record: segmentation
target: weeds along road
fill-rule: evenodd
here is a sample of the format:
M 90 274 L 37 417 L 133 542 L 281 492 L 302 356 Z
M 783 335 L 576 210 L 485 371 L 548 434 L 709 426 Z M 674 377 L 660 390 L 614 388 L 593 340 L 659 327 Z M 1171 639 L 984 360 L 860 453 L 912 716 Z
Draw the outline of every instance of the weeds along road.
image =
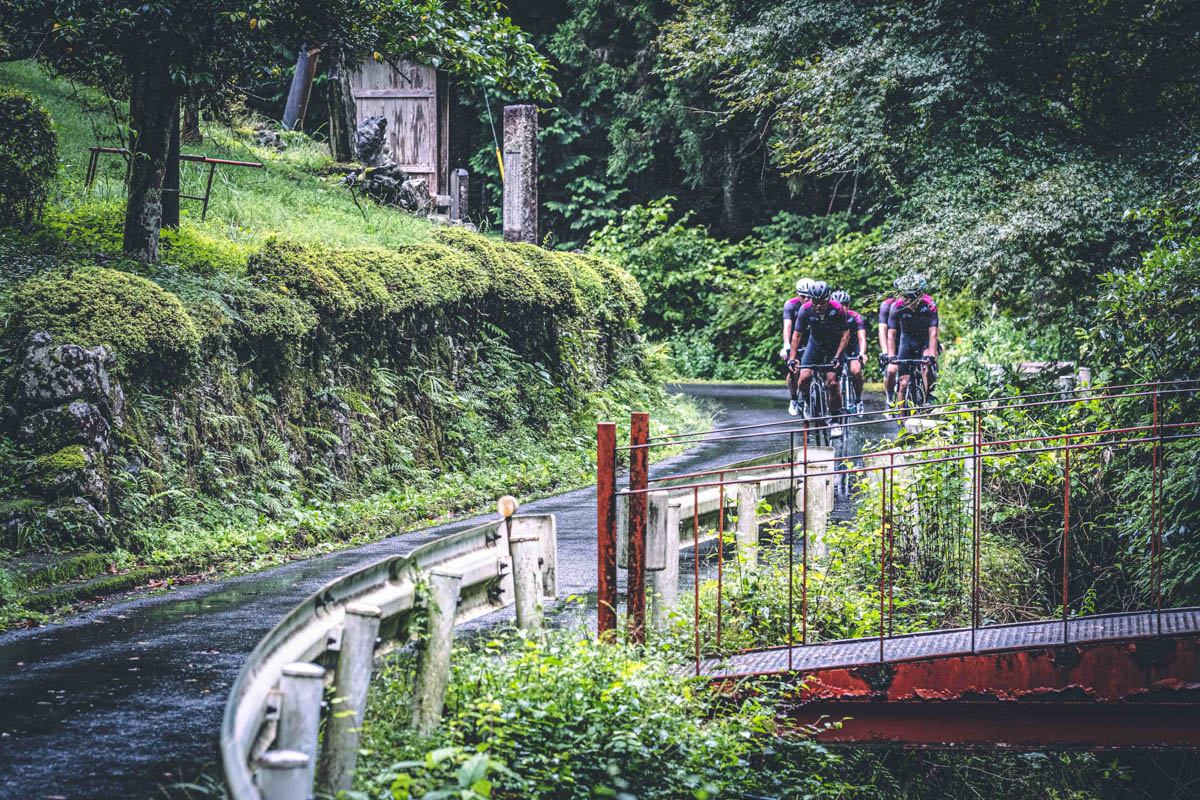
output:
M 217 739 L 225 696 L 250 649 L 294 606 L 325 583 L 380 558 L 404 553 L 423 543 L 486 521 L 491 516 L 477 516 L 257 573 L 93 609 L 62 624 L 0 635 L 0 798 L 141 798 L 183 794 L 166 786 L 220 773 Z M 573 594 L 595 599 L 595 488 L 591 487 L 528 503 L 521 513 L 556 514 L 558 524 L 560 599 Z M 740 385 L 682 385 L 677 390 L 715 402 L 722 410 L 721 427 L 786 420 L 784 388 Z M 650 474 L 690 472 L 787 448 L 787 435 L 706 443 L 654 466 Z M 486 625 L 506 618 L 500 611 L 476 623 Z M 869 437 L 883 434 L 879 426 L 863 426 Z

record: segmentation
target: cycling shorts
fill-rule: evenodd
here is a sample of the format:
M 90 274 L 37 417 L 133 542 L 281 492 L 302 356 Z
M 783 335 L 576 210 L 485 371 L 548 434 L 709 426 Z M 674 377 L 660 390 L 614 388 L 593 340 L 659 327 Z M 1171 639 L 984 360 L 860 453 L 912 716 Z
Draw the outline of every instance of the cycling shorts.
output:
M 898 358 L 907 360 L 922 358 L 929 344 L 928 337 L 921 338 L 908 336 L 902 334 L 898 342 L 897 353 Z
M 826 364 L 830 363 L 837 350 L 837 342 L 823 343 L 814 337 L 810 337 L 800 360 L 802 368 L 815 364 Z
M 859 344 L 857 335 L 852 332 L 852 337 L 845 350 L 843 353 L 844 359 L 857 358 L 860 354 Z

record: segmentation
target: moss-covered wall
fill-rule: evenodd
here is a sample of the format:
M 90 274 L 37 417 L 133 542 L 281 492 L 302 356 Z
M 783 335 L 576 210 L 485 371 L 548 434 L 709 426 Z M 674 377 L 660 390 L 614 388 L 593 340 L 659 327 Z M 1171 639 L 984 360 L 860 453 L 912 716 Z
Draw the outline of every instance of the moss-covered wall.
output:
M 218 501 L 251 502 L 268 514 L 281 512 L 285 495 L 330 497 L 382 488 L 447 469 L 467 469 L 483 441 L 518 426 L 545 431 L 580 409 L 615 376 L 640 373 L 643 367 L 635 324 L 645 298 L 628 273 L 593 257 L 496 242 L 459 228 L 444 228 L 428 243 L 385 249 L 329 249 L 275 238 L 251 255 L 244 275 L 185 273 L 165 267 L 138 275 L 132 267 L 83 266 L 39 274 L 18 286 L 4 340 L 10 352 L 32 331 L 48 331 L 56 344 L 104 345 L 127 399 L 114 453 L 106 457 L 108 508 L 114 531 L 140 522 L 141 513 L 183 513 L 197 495 Z M 34 443 L 28 489 L 52 480 L 45 467 L 66 451 L 38 452 Z

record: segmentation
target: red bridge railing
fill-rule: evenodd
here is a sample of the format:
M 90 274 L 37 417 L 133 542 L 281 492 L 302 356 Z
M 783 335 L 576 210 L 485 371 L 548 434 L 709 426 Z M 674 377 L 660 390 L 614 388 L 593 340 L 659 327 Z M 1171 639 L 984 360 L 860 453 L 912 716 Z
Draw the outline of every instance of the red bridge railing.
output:
M 627 640 L 645 641 L 647 495 L 670 482 L 670 492 L 692 494 L 693 646 L 697 675 L 705 654 L 721 655 L 725 606 L 725 512 L 728 488 L 761 481 L 760 475 L 788 471 L 787 520 L 782 546 L 787 548 L 787 639 L 767 646 L 786 650 L 790 670 L 794 648 L 815 642 L 810 623 L 809 480 L 830 477 L 824 466 L 832 464 L 840 481 L 876 488 L 858 495 L 878 503 L 878 660 L 884 661 L 885 643 L 895 633 L 895 574 L 912 554 L 896 556 L 897 527 L 912 526 L 906 499 L 920 496 L 928 469 L 960 470 L 948 483 L 958 489 L 938 499 L 957 498 L 957 506 L 926 508 L 925 513 L 944 516 L 952 526 L 964 523 L 970 530 L 955 528 L 953 547 L 970 545 L 969 567 L 948 577 L 965 584 L 955 588 L 956 596 L 966 595 L 970 634 L 968 654 L 976 652 L 981 618 L 984 476 L 988 469 L 1015 470 L 1022 458 L 1061 461 L 1061 527 L 1055 527 L 1060 552 L 1057 565 L 1063 642 L 1070 638 L 1072 509 L 1073 461 L 1095 452 L 1110 456 L 1119 450 L 1145 450 L 1150 476 L 1150 530 L 1146 532 L 1150 611 L 1156 614 L 1154 636 L 1162 633 L 1162 549 L 1164 528 L 1164 457 L 1167 446 L 1200 436 L 1200 421 L 1166 421 L 1167 411 L 1182 414 L 1181 403 L 1200 389 L 1200 380 L 1181 380 L 1018 395 L 938 405 L 926 410 L 919 418 L 938 421 L 949 441 L 927 444 L 919 437 L 903 437 L 902 446 L 874 453 L 808 459 L 808 438 L 815 431 L 793 420 L 650 438 L 648 414 L 632 415 L 630 445 L 617 447 L 614 423 L 600 423 L 598 430 L 598 476 L 599 636 L 612 641 L 617 635 L 617 499 L 628 497 Z M 787 458 L 775 463 L 714 469 L 649 478 L 648 451 L 672 445 L 773 438 L 787 441 Z M 1014 435 L 1009 431 L 1024 416 L 1089 403 L 1093 416 L 1117 403 L 1141 405 L 1144 424 L 1099 426 L 1084 430 L 1029 431 L 1031 435 Z M 715 489 L 718 493 L 715 549 L 716 599 L 710 626 L 712 641 L 705 640 L 701 617 L 700 492 Z M 621 451 L 629 453 L 629 483 L 624 490 L 617 487 L 617 458 Z M 877 411 L 845 427 L 875 425 L 890 418 Z M 794 565 L 798 532 L 800 564 Z M 1076 598 L 1080 612 L 1090 610 Z

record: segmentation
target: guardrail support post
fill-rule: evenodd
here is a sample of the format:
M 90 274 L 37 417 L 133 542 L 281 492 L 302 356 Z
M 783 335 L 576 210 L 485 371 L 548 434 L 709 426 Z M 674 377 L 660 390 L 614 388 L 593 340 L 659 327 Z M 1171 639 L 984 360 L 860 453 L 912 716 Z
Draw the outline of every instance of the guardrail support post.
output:
M 315 769 L 324 675 L 326 670 L 317 664 L 302 662 L 296 662 L 283 666 L 280 684 L 282 700 L 278 732 L 275 743 L 279 750 L 299 751 L 307 756 L 305 788 L 304 799 L 311 796 Z
M 670 503 L 668 491 L 657 491 L 649 494 L 647 530 L 647 543 L 648 597 L 651 625 L 660 632 L 667 628 L 669 613 L 678 603 L 679 559 L 679 525 L 680 503 Z
M 829 513 L 831 509 L 832 463 L 815 463 L 807 462 L 804 470 L 811 476 L 816 473 L 816 477 L 805 478 L 807 488 L 805 498 L 805 530 L 811 547 L 810 554 L 813 559 L 823 558 L 827 553 L 825 537 Z
M 646 583 L 645 542 L 647 519 L 647 498 L 644 492 L 630 495 L 629 506 L 629 546 L 627 584 L 627 629 L 629 642 L 639 644 L 645 642 Z M 645 446 L 648 442 L 649 416 L 648 412 L 633 412 L 631 416 L 630 491 L 646 490 L 648 483 L 648 451 Z
M 330 706 L 320 764 L 320 784 L 332 795 L 351 788 L 368 688 L 373 664 L 374 650 L 380 622 L 381 611 L 378 607 L 363 603 L 352 603 L 345 608 L 345 616 L 334 686 L 334 698 Z
M 307 754 L 293 750 L 272 750 L 265 753 L 258 759 L 255 780 L 261 793 L 263 800 L 296 800 L 311 797 L 311 760 Z
M 509 533 L 509 547 L 513 568 L 516 619 L 518 628 L 528 633 L 542 630 L 544 621 L 542 568 L 539 559 L 541 552 L 540 538 L 536 529 L 528 519 L 512 518 L 512 526 Z
M 412 726 L 423 736 L 436 728 L 442 714 L 446 687 L 449 679 L 451 650 L 454 637 L 454 624 L 462 579 L 462 574 L 434 570 L 429 573 L 430 591 L 426 637 L 418 658 L 412 701 Z
M 738 485 L 737 497 L 738 507 L 738 516 L 736 534 L 737 552 L 743 578 L 756 571 L 758 562 L 759 530 L 757 516 L 758 484 L 745 483 Z
M 610 422 L 599 422 L 597 428 L 597 531 L 598 535 L 597 628 L 598 639 L 605 641 L 614 641 L 617 621 L 617 555 L 616 532 L 617 513 L 616 506 L 616 473 L 615 469 L 616 425 Z

